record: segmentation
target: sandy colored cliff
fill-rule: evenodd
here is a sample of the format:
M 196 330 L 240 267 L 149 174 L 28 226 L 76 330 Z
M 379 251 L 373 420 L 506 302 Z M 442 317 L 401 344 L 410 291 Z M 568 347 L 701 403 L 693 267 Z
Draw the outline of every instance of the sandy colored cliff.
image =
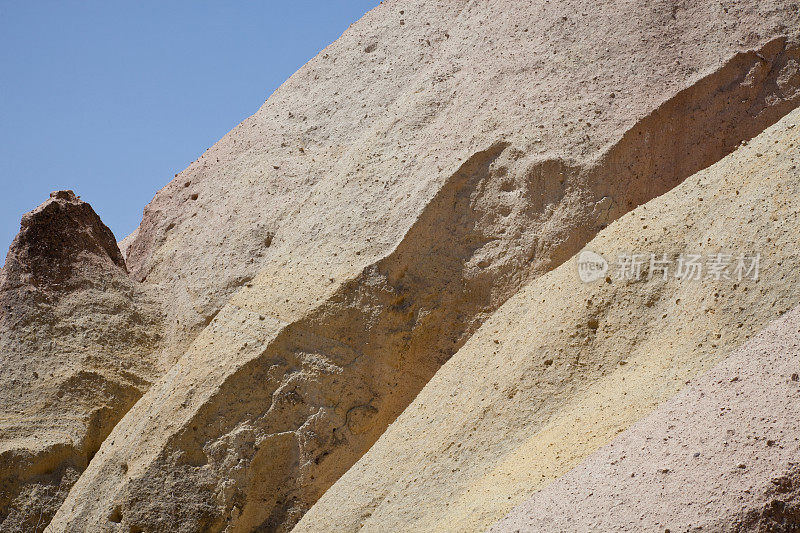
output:
M 94 532 L 290 531 L 403 531 L 482 531 L 582 461 L 743 344 L 782 313 L 800 304 L 798 131 L 800 96 L 800 11 L 792 0 L 675 3 L 671 1 L 391 1 L 382 2 L 283 84 L 263 105 L 165 186 L 145 208 L 140 227 L 118 243 L 87 204 L 63 190 L 27 216 L 0 275 L 0 529 L 9 531 Z M 760 254 L 759 279 L 601 279 L 583 284 L 575 267 L 580 250 L 593 250 L 614 264 L 619 254 Z
M 486 529 L 534 492 L 561 475 L 682 388 L 800 300 L 800 281 L 795 246 L 800 230 L 800 128 L 800 110 L 795 112 L 715 165 L 691 177 L 676 188 L 614 222 L 585 247 L 614 261 L 621 256 L 644 252 L 677 257 L 683 254 L 760 254 L 761 268 L 758 280 L 716 279 L 687 280 L 675 278 L 676 270 L 664 280 L 662 270 L 644 273 L 640 280 L 616 279 L 614 268 L 596 283 L 582 283 L 573 260 L 527 285 L 500 308 L 438 373 L 363 458 L 330 489 L 297 526 L 296 531 L 477 531 Z
M 800 395 L 800 307 L 776 321 L 680 393 L 560 479 L 540 491 L 490 530 L 498 532 L 527 531 L 722 531 L 792 531 L 800 518 L 797 426 L 800 415 L 798 399 Z
M 590 14 L 568 3 L 466 3 L 455 13 L 451 4 L 391 3 L 380 5 L 296 74 L 256 112 L 154 198 L 126 255 L 132 275 L 165 301 L 165 344 L 158 357 L 166 373 L 115 428 L 50 525 L 53 532 L 78 528 L 225 529 L 288 529 L 373 443 L 440 367 L 493 311 L 521 285 L 567 260 L 604 225 L 727 154 L 797 105 L 795 11 L 782 4 L 737 5 L 729 15 L 711 6 L 674 11 L 672 4 L 595 6 Z
M 88 204 L 77 198 L 71 191 L 60 191 L 22 218 L 21 228 L 8 253 L 0 281 L 0 371 L 3 381 L 0 394 L 0 531 L 42 531 L 73 484 L 117 422 L 149 386 L 157 374 L 151 357 L 160 335 L 160 317 L 154 304 L 147 299 L 128 276 L 113 235 Z

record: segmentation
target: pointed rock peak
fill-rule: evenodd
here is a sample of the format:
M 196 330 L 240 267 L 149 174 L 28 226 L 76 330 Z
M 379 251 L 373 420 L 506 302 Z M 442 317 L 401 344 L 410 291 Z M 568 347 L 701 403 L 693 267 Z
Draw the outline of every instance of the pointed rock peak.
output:
M 12 243 L 7 256 L 4 269 L 6 276 L 4 285 L 32 284 L 36 287 L 62 283 L 81 275 L 78 273 L 93 264 L 97 266 L 113 266 L 126 271 L 125 263 L 112 232 L 102 221 L 89 204 L 83 201 L 70 190 L 52 191 L 49 199 L 22 217 L 20 231 Z
M 55 199 L 71 201 L 75 202 L 79 201 L 79 199 L 72 190 L 62 190 L 58 191 L 54 191 L 50 193 L 50 198 Z

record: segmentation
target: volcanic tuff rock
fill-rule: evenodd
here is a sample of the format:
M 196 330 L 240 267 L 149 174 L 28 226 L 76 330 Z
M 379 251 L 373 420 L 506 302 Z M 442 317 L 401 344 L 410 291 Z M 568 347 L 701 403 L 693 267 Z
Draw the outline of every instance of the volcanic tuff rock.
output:
M 797 438 L 800 404 L 800 307 L 772 323 L 765 330 L 657 410 L 590 457 L 585 462 L 538 493 L 490 530 L 495 532 L 530 531 L 792 531 L 800 521 L 800 475 L 797 459 L 800 455 L 800 442 Z
M 151 303 L 141 296 L 128 276 L 113 235 L 87 203 L 80 201 L 70 190 L 52 193 L 50 199 L 22 218 L 21 228 L 8 253 L 0 278 L 0 419 L 0 530 L 5 531 L 42 531 L 72 485 L 115 424 L 156 377 L 150 358 L 158 337 L 160 319 Z
M 236 292 L 260 272 L 293 269 L 288 285 L 289 307 L 301 314 L 329 294 L 332 277 L 337 286 L 382 258 L 397 245 L 424 208 L 463 164 L 500 142 L 510 145 L 500 163 L 512 178 L 529 182 L 537 196 L 532 207 L 538 223 L 522 256 L 541 271 L 563 261 L 594 234 L 597 217 L 609 221 L 667 189 L 730 151 L 740 140 L 752 137 L 797 103 L 798 65 L 795 41 L 786 53 L 784 36 L 796 36 L 800 18 L 794 1 L 732 2 L 722 5 L 676 5 L 673 1 L 637 2 L 532 1 L 440 2 L 385 1 L 290 78 L 254 115 L 240 124 L 165 187 L 146 208 L 137 236 L 124 240 L 132 276 L 164 294 L 167 342 L 160 358 L 168 369 Z M 500 246 L 488 246 L 473 262 L 502 263 Z M 603 167 L 589 179 L 584 171 L 594 165 Z M 628 180 L 630 191 L 619 191 L 619 180 Z M 495 199 L 497 209 L 504 213 L 508 203 Z M 563 181 L 543 179 L 564 172 Z M 293 279 L 308 277 L 301 289 Z M 525 261 L 513 270 L 529 270 Z
M 123 241 L 131 274 L 163 305 L 164 341 L 155 355 L 162 377 L 114 429 L 52 522 L 51 531 L 90 529 L 287 529 L 367 450 L 438 369 L 494 310 L 525 283 L 564 262 L 609 222 L 716 161 L 800 103 L 797 35 L 800 15 L 792 2 L 737 2 L 686 6 L 667 1 L 641 3 L 597 2 L 404 2 L 382 3 L 293 76 L 266 103 L 161 191 L 146 209 L 138 234 Z
M 497 310 L 435 376 L 373 446 L 306 514 L 295 531 L 477 531 L 487 528 L 540 487 L 558 477 L 683 387 L 687 380 L 710 367 L 779 315 L 800 303 L 800 273 L 796 245 L 800 229 L 800 134 L 798 109 L 719 163 L 692 176 L 673 190 L 627 214 L 599 234 L 585 247 L 614 262 L 620 255 L 639 253 L 675 258 L 683 254 L 761 254 L 759 280 L 720 279 L 682 280 L 656 272 L 651 280 L 645 268 L 641 280 L 615 279 L 619 271 L 612 268 L 607 279 L 592 284 L 582 283 L 572 261 L 529 283 Z

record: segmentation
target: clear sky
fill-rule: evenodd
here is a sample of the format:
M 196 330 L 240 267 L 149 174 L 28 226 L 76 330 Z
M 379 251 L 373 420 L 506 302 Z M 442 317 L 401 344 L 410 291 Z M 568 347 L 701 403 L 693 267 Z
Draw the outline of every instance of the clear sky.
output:
M 92 206 L 120 240 L 138 226 L 143 208 L 160 188 L 239 122 L 256 111 L 267 97 L 287 78 L 375 5 L 379 0 L 202 1 L 154 0 L 134 1 L 102 0 L 0 0 L 0 245 L 0 265 L 19 227 L 20 216 L 45 200 L 53 190 L 72 189 Z

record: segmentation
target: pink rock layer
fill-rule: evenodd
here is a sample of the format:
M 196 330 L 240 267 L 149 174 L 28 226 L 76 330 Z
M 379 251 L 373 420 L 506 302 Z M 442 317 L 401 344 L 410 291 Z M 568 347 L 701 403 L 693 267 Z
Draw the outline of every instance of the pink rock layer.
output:
M 796 531 L 800 526 L 800 442 L 798 435 L 800 416 L 800 308 L 794 308 L 677 395 L 557 481 L 531 497 L 490 530 L 495 532 L 540 531 Z

